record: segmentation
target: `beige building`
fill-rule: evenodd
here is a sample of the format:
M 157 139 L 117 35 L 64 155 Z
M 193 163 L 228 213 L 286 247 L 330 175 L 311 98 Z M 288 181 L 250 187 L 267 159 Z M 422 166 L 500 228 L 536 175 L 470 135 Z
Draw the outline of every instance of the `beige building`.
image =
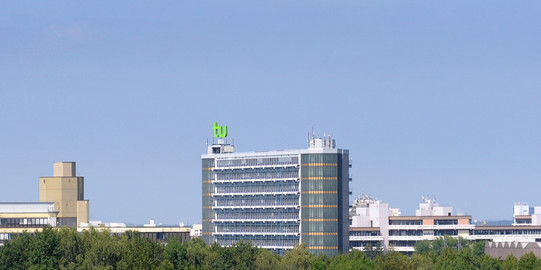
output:
M 54 202 L 54 209 L 58 212 L 57 219 L 57 226 L 77 227 L 80 226 L 81 222 L 87 223 L 89 220 L 89 201 L 84 199 L 84 177 L 80 176 L 76 176 L 76 162 L 54 162 L 53 176 L 44 177 L 40 177 L 40 202 Z
M 54 208 L 54 202 L 0 202 L 0 246 L 3 245 L 5 241 L 12 239 L 13 235 L 19 234 L 25 231 L 31 233 L 41 231 L 45 225 L 49 225 L 56 228 L 57 220 L 56 218 L 58 213 Z

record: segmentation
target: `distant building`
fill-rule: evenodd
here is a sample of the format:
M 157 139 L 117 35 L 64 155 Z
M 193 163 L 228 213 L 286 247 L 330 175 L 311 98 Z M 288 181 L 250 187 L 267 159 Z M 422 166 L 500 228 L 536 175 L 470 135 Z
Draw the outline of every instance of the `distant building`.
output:
M 440 205 L 425 196 L 416 211 L 416 216 L 400 216 L 400 209 L 391 209 L 389 205 L 366 196 L 355 200 L 354 204 L 350 210 L 351 216 L 350 239 L 350 248 L 363 250 L 369 244 L 373 246 L 380 245 L 385 249 L 393 249 L 400 252 L 410 253 L 415 251 L 414 247 L 416 242 L 422 240 L 434 240 L 445 235 L 455 238 L 459 237 L 472 241 L 487 241 L 495 243 L 487 247 L 497 249 L 494 254 L 499 254 L 512 248 L 525 248 L 527 243 L 541 242 L 540 207 L 530 207 L 523 203 L 516 203 L 514 210 L 514 224 L 506 226 L 476 226 L 471 223 L 472 216 L 466 215 L 454 215 L 452 207 Z M 534 247 L 529 244 L 528 248 Z
M 75 227 L 82 222 L 88 222 L 89 213 L 88 210 L 88 200 L 84 200 L 84 178 L 80 176 L 76 176 L 75 162 L 54 162 L 54 172 L 52 177 L 41 177 L 39 181 L 40 191 L 40 202 L 4 202 L 0 203 L 0 246 L 6 240 L 12 239 L 13 235 L 22 233 L 24 231 L 31 233 L 42 230 L 43 227 L 48 225 L 54 227 L 60 226 Z
M 88 222 L 89 218 L 89 201 L 84 199 L 84 177 L 80 176 L 76 176 L 76 162 L 55 162 L 53 176 L 45 177 L 40 177 L 40 202 L 54 202 L 55 210 L 58 211 L 57 221 L 59 226 L 75 227 L 79 226 L 81 222 Z
M 190 241 L 190 227 L 184 226 L 170 226 L 156 225 L 153 219 L 149 224 L 145 224 L 141 226 L 128 226 L 123 223 L 104 223 L 100 221 L 92 221 L 88 223 L 83 223 L 76 229 L 80 232 L 91 229 L 91 227 L 99 231 L 107 230 L 114 235 L 121 235 L 129 231 L 140 232 L 141 237 L 162 242 L 166 242 L 170 239 L 176 239 L 180 241 Z
M 541 243 L 535 242 L 485 242 L 485 254 L 494 258 L 503 260 L 509 256 L 509 255 L 513 255 L 514 257 L 519 258 L 524 255 L 531 252 L 538 258 L 541 258 Z
M 3 245 L 5 240 L 11 240 L 14 234 L 19 234 L 25 231 L 30 232 L 40 231 L 44 226 L 48 225 L 56 228 L 58 211 L 56 211 L 53 202 L 2 202 L 0 205 L 0 246 Z
M 434 201 L 424 196 L 420 204 L 415 216 L 400 216 L 400 210 L 391 208 L 386 204 L 366 196 L 355 201 L 354 205 L 355 209 L 350 230 L 350 248 L 363 250 L 369 244 L 373 246 L 381 245 L 383 249 L 392 249 L 401 252 L 410 253 L 415 251 L 414 247 L 416 242 L 422 240 L 434 240 L 445 235 L 456 237 L 468 237 L 470 232 L 475 226 L 471 224 L 471 216 L 459 215 L 453 215 L 453 207 L 441 206 Z
M 202 224 L 193 224 L 191 229 L 190 232 L 190 237 L 193 238 L 198 238 L 202 236 Z
M 250 241 L 253 245 L 269 249 L 281 254 L 303 242 L 311 252 L 331 256 L 348 251 L 348 240 L 349 168 L 349 151 L 336 148 L 335 141 L 330 138 L 314 138 L 308 139 L 308 149 L 279 151 L 234 153 L 234 145 L 229 144 L 222 138 L 218 142 L 208 146 L 208 153 L 202 156 L 203 240 L 208 244 L 216 242 L 223 246 L 229 246 L 240 240 Z

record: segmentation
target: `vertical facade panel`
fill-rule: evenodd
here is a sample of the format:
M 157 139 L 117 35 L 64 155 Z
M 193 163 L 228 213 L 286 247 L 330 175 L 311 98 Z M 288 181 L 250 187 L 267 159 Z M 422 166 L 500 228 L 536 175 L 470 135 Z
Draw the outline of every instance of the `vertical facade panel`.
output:
M 341 155 L 333 153 L 315 153 L 301 155 L 301 197 L 302 217 L 301 221 L 302 235 L 302 242 L 306 243 L 308 249 L 313 253 L 333 256 L 343 251 L 342 242 L 342 235 L 343 231 L 340 222 L 343 218 L 342 185 L 342 171 L 339 163 Z
M 214 159 L 203 159 L 202 162 L 202 237 L 203 241 L 209 245 L 213 244 L 215 240 L 211 233 L 215 231 L 213 223 L 214 217 L 214 212 L 212 208 L 213 204 L 213 200 L 212 195 L 214 192 L 214 187 L 213 182 L 214 178 L 214 174 L 213 170 L 215 161 Z

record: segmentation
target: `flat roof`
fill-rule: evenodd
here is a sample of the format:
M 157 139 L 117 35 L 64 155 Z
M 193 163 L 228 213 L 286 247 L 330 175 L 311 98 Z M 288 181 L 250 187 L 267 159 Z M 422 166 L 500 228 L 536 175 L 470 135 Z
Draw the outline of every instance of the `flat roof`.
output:
M 337 148 L 331 149 L 311 149 L 305 148 L 307 149 L 278 150 L 265 151 L 257 152 L 236 152 L 230 153 L 208 154 L 203 154 L 201 158 L 235 158 L 256 157 L 264 157 L 286 155 L 292 155 L 318 153 L 347 153 L 350 151 L 346 149 Z

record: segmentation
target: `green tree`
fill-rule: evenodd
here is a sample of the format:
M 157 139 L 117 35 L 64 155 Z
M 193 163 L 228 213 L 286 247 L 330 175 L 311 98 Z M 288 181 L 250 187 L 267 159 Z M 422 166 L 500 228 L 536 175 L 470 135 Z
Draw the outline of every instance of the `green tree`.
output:
M 261 270 L 268 270 L 279 269 L 281 261 L 280 262 L 281 256 L 275 254 L 268 250 L 264 249 L 260 249 L 255 260 L 256 268 L 256 269 Z
M 364 270 L 374 269 L 374 262 L 363 252 L 354 249 L 350 253 L 341 255 L 334 256 L 331 260 L 328 269 L 334 269 L 338 270 L 342 269 L 347 270 L 351 270 L 355 269 Z
M 381 246 L 381 243 L 377 242 L 376 247 L 373 247 L 372 244 L 368 244 L 364 247 L 364 251 L 367 256 L 371 259 L 373 260 L 374 259 L 379 255 L 383 254 L 383 250 Z
M 424 254 L 417 253 L 417 251 L 413 254 L 410 259 L 413 265 L 414 269 L 419 270 L 431 270 L 435 268 L 433 261 L 428 252 Z
M 7 241 L 1 249 L 0 247 L 0 269 L 22 269 L 27 269 L 30 267 L 29 254 L 29 247 L 34 240 L 34 239 L 29 233 L 25 232 L 23 234 L 15 235 L 11 241 Z
M 189 266 L 189 262 L 187 256 L 187 251 L 186 244 L 182 243 L 177 239 L 172 239 L 167 242 L 167 244 L 164 249 L 163 258 L 165 259 L 162 261 L 161 268 L 164 269 L 184 269 Z
M 390 251 L 385 254 L 382 254 L 376 257 L 375 262 L 375 268 L 373 269 L 380 270 L 413 270 L 414 268 L 413 264 L 407 256 L 398 252 L 394 251 Z
M 329 257 L 326 256 L 322 254 L 319 254 L 314 260 L 310 268 L 312 270 L 322 270 L 329 269 L 330 260 Z
M 93 228 L 88 229 L 90 230 L 86 230 L 81 233 L 81 243 L 83 247 L 83 261 L 81 267 L 84 269 L 116 269 L 118 262 L 123 258 L 123 247 L 118 236 L 112 236 L 108 230 L 98 231 Z
M 296 270 L 309 269 L 311 266 L 315 258 L 315 255 L 311 254 L 306 247 L 304 243 L 303 244 L 296 246 L 291 250 L 286 252 L 284 257 L 282 258 L 281 263 L 280 269 L 289 270 Z
M 536 269 L 541 269 L 541 261 L 532 253 L 534 252 L 530 252 L 526 254 L 525 254 L 519 259 L 518 263 L 519 269 L 524 270 Z
M 202 239 L 198 238 L 190 240 L 187 244 L 187 258 L 190 264 L 190 268 L 194 268 L 196 269 L 201 268 L 208 263 L 206 260 L 210 253 L 209 247 L 205 243 Z
M 123 251 L 123 255 L 118 265 L 120 269 L 156 269 L 161 264 L 163 251 L 163 245 L 162 245 L 156 241 L 141 237 L 140 232 L 134 231 L 127 231 L 122 235 L 121 240 Z
M 29 269 L 59 269 L 59 261 L 62 256 L 62 252 L 60 248 L 60 239 L 59 235 L 56 230 L 54 230 L 49 226 L 45 226 L 41 232 L 36 232 L 33 241 L 31 241 L 29 246 L 30 250 L 29 254 L 30 265 Z
M 60 260 L 60 269 L 74 269 L 78 266 L 82 264 L 83 260 L 84 248 L 81 236 L 76 229 L 70 229 L 63 227 L 58 232 L 60 239 L 60 249 L 62 253 L 62 256 Z
M 482 255 L 484 256 L 476 256 L 478 265 L 476 269 L 485 270 L 498 270 L 502 268 L 501 265 L 502 267 L 500 260 L 491 257 L 487 255 Z M 471 251 L 475 254 L 475 249 Z
M 251 242 L 243 241 L 237 241 L 232 247 L 232 251 L 234 258 L 235 265 L 234 269 L 240 270 L 249 269 L 255 269 L 256 267 L 255 261 L 257 257 L 259 250 L 258 248 L 253 246 Z
M 480 241 L 472 244 L 472 248 L 474 256 L 481 256 L 485 255 L 485 241 Z
M 430 241 L 426 240 L 420 240 L 422 241 L 417 241 L 415 244 L 415 253 L 422 254 L 427 254 L 429 253 L 431 249 L 431 245 Z
M 505 270 L 518 270 L 519 268 L 519 263 L 517 258 L 511 254 L 507 256 L 507 257 L 502 263 L 502 269 Z
M 474 256 L 469 248 L 465 248 L 459 251 L 455 249 L 451 248 L 446 248 L 441 251 L 441 254 L 437 257 L 435 265 L 435 269 L 458 270 L 462 269 L 466 270 L 469 269 L 476 269 L 476 264 Z

